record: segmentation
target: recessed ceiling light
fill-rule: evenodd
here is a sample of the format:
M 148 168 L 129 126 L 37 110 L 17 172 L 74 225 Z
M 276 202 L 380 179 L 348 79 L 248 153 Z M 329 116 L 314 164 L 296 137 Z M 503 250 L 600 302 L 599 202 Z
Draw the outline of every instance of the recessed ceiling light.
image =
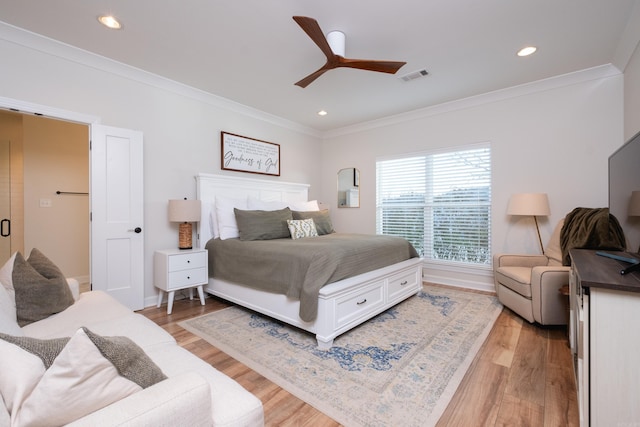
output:
M 329 113 L 326 112 L 328 111 L 322 110 L 317 113 L 320 116 L 325 116 Z
M 122 25 L 120 23 L 114 16 L 110 15 L 104 15 L 98 17 L 98 21 L 107 27 L 111 29 L 121 29 Z
M 537 48 L 533 46 L 529 46 L 521 49 L 517 52 L 517 55 L 521 57 L 529 56 L 537 51 Z

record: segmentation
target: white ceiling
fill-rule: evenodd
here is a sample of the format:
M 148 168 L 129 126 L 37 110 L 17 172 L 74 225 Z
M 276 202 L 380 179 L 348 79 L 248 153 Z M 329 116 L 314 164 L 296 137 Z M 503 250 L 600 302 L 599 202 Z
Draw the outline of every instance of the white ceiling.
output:
M 133 0 L 0 0 L 0 21 L 19 27 L 234 101 L 320 131 L 327 131 L 609 63 L 624 68 L 640 37 L 640 0 L 323 0 Z M 325 33 L 338 29 L 346 34 L 346 58 L 407 61 L 396 75 L 343 68 L 329 71 L 303 90 L 294 83 L 322 66 L 326 60 L 319 49 L 292 19 L 295 14 L 316 18 Z M 97 23 L 97 16 L 106 13 L 114 14 L 125 26 L 121 31 L 108 30 Z M 430 76 L 407 82 L 400 81 L 399 76 L 425 68 Z M 527 45 L 537 45 L 538 52 L 527 58 L 518 58 L 515 51 Z M 330 113 L 322 118 L 316 114 L 322 108 Z

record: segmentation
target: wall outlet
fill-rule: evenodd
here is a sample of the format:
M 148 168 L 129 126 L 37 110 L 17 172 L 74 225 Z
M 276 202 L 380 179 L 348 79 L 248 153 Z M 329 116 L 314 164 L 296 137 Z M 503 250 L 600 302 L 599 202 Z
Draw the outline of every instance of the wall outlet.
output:
M 39 201 L 39 206 L 42 208 L 48 208 L 52 207 L 52 199 L 42 198 Z

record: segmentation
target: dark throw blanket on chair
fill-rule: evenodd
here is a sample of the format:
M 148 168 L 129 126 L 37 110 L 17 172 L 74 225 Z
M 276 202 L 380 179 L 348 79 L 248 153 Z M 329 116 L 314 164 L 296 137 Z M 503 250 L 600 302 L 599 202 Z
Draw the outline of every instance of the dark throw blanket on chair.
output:
M 576 248 L 593 249 L 614 250 L 618 251 L 625 250 L 626 246 L 626 241 L 623 230 L 614 215 L 609 214 L 609 208 L 576 208 L 566 216 L 560 235 L 560 242 L 562 254 L 563 265 L 567 266 L 571 264 L 569 250 Z

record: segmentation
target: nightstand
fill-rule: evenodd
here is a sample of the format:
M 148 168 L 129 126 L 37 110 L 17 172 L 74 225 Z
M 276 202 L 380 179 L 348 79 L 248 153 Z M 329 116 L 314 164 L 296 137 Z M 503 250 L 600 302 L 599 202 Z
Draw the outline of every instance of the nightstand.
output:
M 206 249 L 192 249 L 186 250 L 172 249 L 156 251 L 154 255 L 154 285 L 162 291 L 159 293 L 157 307 L 161 306 L 164 294 L 164 292 L 168 292 L 168 299 L 167 314 L 171 314 L 175 293 L 175 291 L 183 289 L 189 289 L 191 299 L 193 299 L 193 288 L 197 287 L 199 297 L 202 305 L 205 305 L 203 287 L 208 281 L 208 255 Z

